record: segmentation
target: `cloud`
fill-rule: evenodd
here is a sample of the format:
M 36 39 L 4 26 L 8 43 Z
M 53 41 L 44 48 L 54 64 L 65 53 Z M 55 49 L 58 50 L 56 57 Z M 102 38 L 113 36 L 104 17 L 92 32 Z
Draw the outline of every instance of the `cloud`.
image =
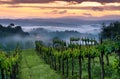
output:
M 7 4 L 13 4 L 26 3 L 48 3 L 53 1 L 57 1 L 55 0 L 7 0 L 3 1 L 5 0 L 0 0 L 0 3 Z
M 120 6 L 99 6 L 95 7 L 91 7 L 91 9 L 95 11 L 99 11 L 110 10 L 111 11 L 116 10 L 120 10 Z M 90 7 L 89 6 L 89 8 L 90 8 Z
M 46 12 L 44 13 L 51 14 L 63 14 L 67 13 L 67 10 L 57 11 L 59 10 L 54 10 L 50 12 Z
M 109 3 L 120 2 L 120 0 L 66 0 L 69 1 L 75 1 L 79 3 L 87 1 L 95 2 L 104 3 Z
M 54 10 L 49 13 L 56 14 L 59 12 L 57 10 Z
M 75 2 L 79 3 L 87 1 L 96 2 L 103 3 L 101 4 L 108 3 L 120 2 L 120 0 L 0 0 L 0 3 L 3 4 L 13 4 L 26 3 L 47 3 L 55 1 L 60 1 L 73 2 L 74 3 Z
M 87 16 L 91 17 L 93 15 L 89 13 L 85 13 L 82 15 L 89 17 Z
M 60 11 L 59 14 L 63 14 L 67 13 L 67 10 L 62 10 L 64 11 Z
M 114 21 L 119 20 L 120 20 L 120 15 L 111 15 L 107 14 L 109 15 L 98 16 L 100 17 L 96 16 L 98 17 L 94 16 L 68 16 L 64 18 L 67 18 L 72 19 L 70 18 L 75 19 L 90 20 L 116 20 Z M 85 14 L 86 14 L 86 13 L 85 12 Z
M 66 6 L 60 7 L 62 6 L 58 7 L 60 6 L 57 7 L 51 6 L 52 7 L 48 6 L 27 6 L 13 5 L 8 5 L 10 6 L 5 6 L 11 8 L 16 8 L 25 7 L 34 8 L 47 9 L 71 9 L 84 10 L 88 10 L 99 11 L 110 10 L 111 11 L 116 10 L 120 10 L 120 6 L 99 6 L 95 7 L 91 6 L 92 7 L 83 6 L 85 7 L 81 6 L 83 7 L 79 6 L 81 7 Z M 60 11 L 60 13 L 61 13 L 61 12 Z
M 92 7 L 92 10 L 97 11 L 102 11 L 105 10 L 101 7 Z

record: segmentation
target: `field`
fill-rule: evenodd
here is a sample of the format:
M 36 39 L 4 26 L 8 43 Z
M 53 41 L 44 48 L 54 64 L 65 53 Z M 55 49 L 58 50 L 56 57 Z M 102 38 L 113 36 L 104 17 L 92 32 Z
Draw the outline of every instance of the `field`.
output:
M 26 49 L 22 50 L 18 47 L 13 51 L 11 51 L 11 54 L 9 54 L 4 51 L 0 51 L 0 79 L 118 79 L 120 78 L 119 71 L 119 54 L 116 53 L 116 50 L 113 51 L 114 47 L 113 48 L 114 44 L 117 48 L 117 43 L 115 43 L 115 44 L 111 42 L 111 45 L 109 42 L 104 44 L 87 46 L 83 46 L 75 44 L 72 48 L 72 44 L 66 48 L 64 48 L 58 47 L 60 48 L 52 47 L 48 47 L 41 44 L 41 42 L 37 41 L 36 44 L 36 49 Z M 61 43 L 61 45 L 64 45 L 63 41 L 61 42 L 59 41 L 55 43 Z M 102 50 L 104 50 L 104 52 L 100 51 Z M 98 50 L 99 48 L 100 50 L 99 52 Z M 102 47 L 103 45 L 104 47 L 104 48 Z
M 20 72 L 19 76 L 20 74 L 20 79 L 61 79 L 61 76 L 57 74 L 54 70 L 51 69 L 49 65 L 45 64 L 43 60 L 39 57 L 34 49 L 26 49 L 28 50 L 23 50 L 22 53 L 22 59 L 20 65 L 20 70 L 19 74 Z
M 20 63 L 19 75 L 20 79 L 62 79 L 62 77 L 61 73 L 58 72 L 53 70 L 53 69 L 50 68 L 50 65 L 46 64 L 44 60 L 38 55 L 34 49 L 25 49 L 27 50 L 23 50 L 22 53 L 22 59 Z M 113 64 L 115 59 L 115 54 L 114 54 L 110 56 L 109 55 L 110 65 L 111 67 L 107 66 L 106 63 L 107 63 L 105 57 L 104 58 L 105 63 L 106 75 L 105 79 L 111 79 L 115 78 L 114 70 L 111 69 L 113 68 L 111 68 Z M 95 58 L 94 61 L 91 62 L 92 64 L 91 63 L 92 67 L 92 77 L 95 79 L 101 79 L 100 76 L 101 71 L 100 70 L 99 58 Z M 84 59 L 82 67 L 83 67 L 82 70 L 83 68 L 82 76 L 84 77 L 81 79 L 88 79 L 87 64 L 87 59 L 88 58 Z M 78 79 L 79 77 L 79 73 L 78 75 L 79 69 L 79 67 L 78 62 L 79 62 L 76 58 L 74 61 L 74 79 Z M 67 79 L 72 79 L 72 77 L 70 76 L 72 72 L 71 71 L 72 67 L 71 62 L 72 62 L 70 58 L 69 60 L 69 78 Z M 66 71 L 66 67 L 65 65 L 65 69 Z
M 117 42 L 108 41 L 104 41 L 104 43 L 96 45 L 94 40 L 85 39 L 85 43 L 86 45 L 81 44 L 83 45 L 74 44 L 72 43 L 67 46 L 65 46 L 66 44 L 65 45 L 64 41 L 59 40 L 55 40 L 53 41 L 53 45 L 57 45 L 58 46 L 49 47 L 44 45 L 39 41 L 36 42 L 36 49 L 38 54 L 46 63 L 50 65 L 51 68 L 55 70 L 62 75 L 62 78 L 67 79 L 65 78 L 72 79 L 118 79 L 120 78 L 119 75 L 119 49 L 118 47 L 119 43 Z M 74 39 L 75 41 L 80 39 Z M 94 42 L 94 46 L 93 44 L 92 42 Z M 92 45 L 89 45 L 90 44 Z

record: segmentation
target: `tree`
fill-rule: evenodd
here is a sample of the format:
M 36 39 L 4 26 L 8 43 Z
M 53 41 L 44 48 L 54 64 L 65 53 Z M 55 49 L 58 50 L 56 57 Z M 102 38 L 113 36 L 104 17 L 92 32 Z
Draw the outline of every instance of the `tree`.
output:
M 14 25 L 14 23 L 10 23 L 8 26 L 8 28 L 12 28 Z
M 0 24 L 0 37 L 11 36 L 18 34 L 18 35 L 25 36 L 29 35 L 29 33 L 28 32 L 24 32 L 21 27 L 22 26 L 16 26 L 12 23 L 7 26 L 9 27 L 2 27 L 4 26 Z M 16 27 L 13 27 L 14 26 Z
M 22 28 L 20 27 L 22 26 L 16 26 L 15 28 L 16 32 L 23 32 Z
M 102 29 L 101 34 L 103 39 L 112 39 L 112 40 L 118 35 L 120 35 L 120 22 L 116 21 L 118 22 L 110 23 L 107 27 L 103 22 L 102 27 Z

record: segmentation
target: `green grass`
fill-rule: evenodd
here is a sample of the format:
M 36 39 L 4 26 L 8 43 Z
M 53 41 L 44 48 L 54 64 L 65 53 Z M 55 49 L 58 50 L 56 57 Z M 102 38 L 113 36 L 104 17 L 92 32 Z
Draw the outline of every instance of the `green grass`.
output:
M 26 49 L 28 50 L 23 50 L 22 55 L 22 59 L 20 65 L 20 79 L 61 79 L 61 76 L 57 74 L 54 70 L 51 69 L 49 65 L 45 64 L 44 61 L 39 57 L 41 56 L 38 56 L 36 52 L 32 49 Z
M 114 61 L 115 59 L 115 54 L 111 55 L 109 55 L 109 64 L 111 65 L 107 66 L 107 64 L 106 59 L 104 55 L 104 61 L 105 75 L 105 79 L 120 79 L 118 75 L 119 74 L 116 74 L 113 68 Z M 92 74 L 91 72 L 92 76 L 92 79 L 102 79 L 100 78 L 101 74 L 101 68 L 100 64 L 99 59 L 97 56 L 94 60 L 94 64 L 92 59 L 91 62 L 91 70 Z M 88 59 L 86 58 L 85 57 L 83 62 L 82 60 L 82 79 L 88 79 L 88 68 L 87 70 L 88 63 Z M 74 79 L 79 79 L 79 63 L 77 62 L 79 62 L 77 57 L 75 60 L 74 58 Z M 72 76 L 71 71 L 72 67 L 71 62 L 72 62 L 70 58 L 69 61 L 69 78 L 67 79 L 71 79 L 71 74 Z M 65 69 L 66 71 L 66 66 Z
M 54 70 L 50 68 L 50 65 L 45 64 L 44 60 L 41 59 L 39 55 L 37 55 L 36 51 L 33 49 L 26 49 L 28 50 L 23 50 L 22 55 L 22 59 L 20 65 L 20 79 L 62 79 L 62 78 L 60 74 L 61 73 L 56 73 Z M 106 60 L 104 56 L 105 67 L 105 71 L 107 72 L 105 76 L 105 79 L 119 79 L 117 73 L 116 75 L 112 69 L 112 64 L 114 63 L 115 55 L 111 55 L 113 56 L 109 56 L 110 64 L 110 65 L 108 68 L 106 65 Z M 100 66 L 99 59 L 97 56 L 94 61 L 95 62 L 94 65 L 92 60 L 91 62 L 93 63 L 91 63 L 92 67 L 92 77 L 95 79 L 100 79 Z M 82 63 L 83 71 L 82 75 L 83 79 L 88 79 L 87 66 L 87 59 L 86 57 Z M 78 79 L 79 77 L 79 73 L 78 58 L 77 60 L 75 59 L 74 65 L 75 67 L 74 72 L 75 70 L 74 77 L 75 75 L 74 79 Z M 71 79 L 71 58 L 69 61 L 69 78 L 67 79 Z M 66 71 L 66 68 L 65 69 Z

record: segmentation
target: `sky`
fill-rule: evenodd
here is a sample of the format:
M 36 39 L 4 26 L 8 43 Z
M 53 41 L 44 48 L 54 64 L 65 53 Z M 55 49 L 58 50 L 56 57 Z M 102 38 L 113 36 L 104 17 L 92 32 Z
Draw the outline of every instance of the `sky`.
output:
M 23 18 L 53 18 L 70 17 L 77 17 L 92 19 L 98 18 L 105 19 L 105 18 L 110 19 L 112 18 L 117 19 L 115 18 L 120 19 L 120 0 L 0 0 L 0 18 L 10 18 L 14 19 Z

